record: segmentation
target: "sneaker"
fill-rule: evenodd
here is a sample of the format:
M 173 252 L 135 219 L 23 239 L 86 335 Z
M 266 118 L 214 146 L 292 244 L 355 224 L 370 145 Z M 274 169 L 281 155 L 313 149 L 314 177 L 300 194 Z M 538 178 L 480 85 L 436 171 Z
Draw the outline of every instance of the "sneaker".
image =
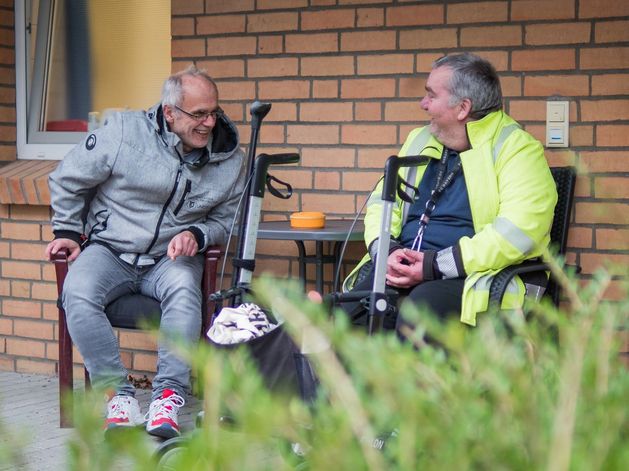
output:
M 133 427 L 143 425 L 144 421 L 144 417 L 140 410 L 139 403 L 135 397 L 124 395 L 114 395 L 109 401 L 107 405 L 107 415 L 105 421 L 105 430 L 109 430 L 121 427 Z
M 180 435 L 179 427 L 177 422 L 179 409 L 185 404 L 184 399 L 172 390 L 166 389 L 162 393 L 161 397 L 151 402 L 149 410 L 145 417 L 147 421 L 146 428 L 147 432 L 152 435 L 164 438 L 172 438 Z

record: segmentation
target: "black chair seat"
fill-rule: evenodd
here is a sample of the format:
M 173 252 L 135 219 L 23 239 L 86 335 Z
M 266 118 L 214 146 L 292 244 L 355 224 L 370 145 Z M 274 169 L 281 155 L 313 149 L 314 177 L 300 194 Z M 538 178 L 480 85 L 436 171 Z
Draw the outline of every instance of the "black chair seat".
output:
M 153 325 L 158 326 L 161 318 L 161 310 L 159 301 L 151 297 L 139 294 L 128 294 L 120 297 L 108 304 L 105 310 L 106 315 L 113 327 L 132 329 L 140 329 L 146 325 Z

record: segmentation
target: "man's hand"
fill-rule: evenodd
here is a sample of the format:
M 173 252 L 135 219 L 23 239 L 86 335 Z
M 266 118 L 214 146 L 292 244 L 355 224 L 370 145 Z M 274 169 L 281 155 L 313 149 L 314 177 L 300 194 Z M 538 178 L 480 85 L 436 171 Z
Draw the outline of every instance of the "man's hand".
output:
M 184 231 L 173 237 L 168 246 L 167 256 L 174 261 L 179 256 L 193 256 L 197 254 L 198 250 L 198 246 L 195 236 L 189 231 Z
M 80 245 L 76 242 L 70 239 L 63 238 L 59 238 L 54 240 L 48 244 L 45 250 L 45 255 L 47 260 L 52 261 L 52 255 L 57 254 L 60 250 L 65 249 L 69 250 L 68 261 L 72 261 L 76 259 L 81 252 Z
M 417 285 L 423 281 L 423 263 L 424 253 L 405 248 L 396 250 L 390 254 L 387 260 L 387 272 L 386 276 L 387 284 L 396 288 L 410 288 Z

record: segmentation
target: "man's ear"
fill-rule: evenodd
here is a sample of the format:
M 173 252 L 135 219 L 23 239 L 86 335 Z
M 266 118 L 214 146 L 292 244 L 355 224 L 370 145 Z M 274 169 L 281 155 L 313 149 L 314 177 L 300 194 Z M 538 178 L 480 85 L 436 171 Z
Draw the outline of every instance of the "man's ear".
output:
M 163 108 L 163 113 L 165 118 L 168 123 L 172 123 L 174 122 L 174 118 L 173 114 L 174 112 L 173 108 L 169 105 L 164 105 Z
M 470 99 L 466 98 L 459 103 L 459 112 L 457 116 L 458 120 L 463 121 L 464 121 L 469 118 L 472 110 L 472 103 Z

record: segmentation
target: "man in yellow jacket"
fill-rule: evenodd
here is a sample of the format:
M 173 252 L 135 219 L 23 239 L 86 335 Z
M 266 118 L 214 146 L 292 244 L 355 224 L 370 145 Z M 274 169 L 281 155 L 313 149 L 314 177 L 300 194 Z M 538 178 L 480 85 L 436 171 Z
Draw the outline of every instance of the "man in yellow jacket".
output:
M 430 125 L 411 131 L 400 152 L 400 156 L 421 155 L 429 157 L 427 165 L 401 169 L 402 178 L 417 187 L 412 205 L 398 198 L 392 214 L 390 247 L 388 255 L 375 253 L 382 219 L 381 185 L 369 197 L 365 219 L 365 239 L 369 252 L 346 281 L 346 287 L 357 290 L 371 289 L 373 281 L 368 262 L 379 256 L 388 256 L 386 279 L 389 288 L 394 288 L 413 302 L 428 308 L 441 318 L 457 314 L 463 323 L 476 326 L 476 314 L 487 310 L 489 286 L 494 275 L 503 268 L 540 255 L 547 245 L 557 196 L 554 182 L 544 155 L 542 144 L 525 131 L 502 110 L 502 95 L 498 74 L 489 62 L 475 55 L 467 53 L 443 57 L 435 62 L 426 83 L 426 93 L 420 106 L 430 116 Z M 503 308 L 511 308 L 522 303 L 526 287 L 518 277 L 508 288 L 503 303 Z M 345 309 L 355 320 L 365 312 L 361 304 L 346 304 Z M 538 286 L 545 285 L 545 277 L 528 281 Z

